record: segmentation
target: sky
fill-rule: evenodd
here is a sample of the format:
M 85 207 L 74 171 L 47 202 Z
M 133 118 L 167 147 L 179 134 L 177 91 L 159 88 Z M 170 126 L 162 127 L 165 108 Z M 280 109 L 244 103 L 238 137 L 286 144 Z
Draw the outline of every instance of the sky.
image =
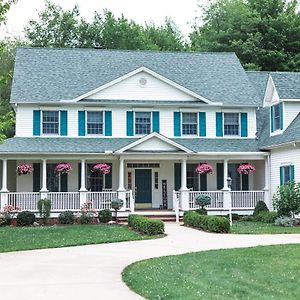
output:
M 193 24 L 195 17 L 201 13 L 197 3 L 205 3 L 209 0 L 150 0 L 146 1 L 140 0 L 52 0 L 52 2 L 57 3 L 65 9 L 69 9 L 73 8 L 75 4 L 78 4 L 80 9 L 81 15 L 88 21 L 92 19 L 95 11 L 102 12 L 105 8 L 113 12 L 118 17 L 123 13 L 126 18 L 131 19 L 142 24 L 146 21 L 148 22 L 152 21 L 157 25 L 162 24 L 166 16 L 170 17 L 174 20 L 178 27 L 186 37 L 190 31 L 191 24 Z M 17 4 L 13 5 L 7 15 L 7 25 L 0 27 L 0 38 L 7 36 L 24 36 L 23 29 L 30 19 L 36 19 L 39 11 L 45 7 L 45 0 L 18 0 Z

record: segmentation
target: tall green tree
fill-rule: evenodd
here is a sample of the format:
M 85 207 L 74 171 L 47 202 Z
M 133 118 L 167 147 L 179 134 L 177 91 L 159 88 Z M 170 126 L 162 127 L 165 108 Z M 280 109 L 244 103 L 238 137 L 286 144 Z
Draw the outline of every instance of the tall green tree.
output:
M 203 51 L 232 51 L 236 53 L 246 68 L 252 69 L 273 70 L 281 70 L 300 71 L 300 15 L 297 9 L 297 0 L 216 0 L 211 2 L 196 23 L 190 36 L 192 49 Z M 196 24 L 201 22 L 201 26 Z
M 0 26 L 1 24 L 1 23 L 5 22 L 6 18 L 6 15 L 10 8 L 12 4 L 16 3 L 16 0 L 0 0 Z

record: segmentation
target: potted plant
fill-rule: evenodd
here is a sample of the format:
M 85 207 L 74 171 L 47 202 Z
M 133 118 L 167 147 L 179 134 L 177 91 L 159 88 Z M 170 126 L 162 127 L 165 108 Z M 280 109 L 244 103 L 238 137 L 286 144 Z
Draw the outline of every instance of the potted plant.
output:
M 96 172 L 100 172 L 102 174 L 109 174 L 111 170 L 111 166 L 109 164 L 105 163 L 99 163 L 93 166 L 93 171 Z
M 255 168 L 252 164 L 246 163 L 248 164 L 242 164 L 237 168 L 237 172 L 240 174 L 248 174 L 253 173 L 257 170 Z
M 211 197 L 207 195 L 203 194 L 200 195 L 195 198 L 195 203 L 196 205 L 202 207 L 199 209 L 197 209 L 197 212 L 204 215 L 207 215 L 207 210 L 203 207 L 211 204 Z
M 116 200 L 112 200 L 111 205 L 113 210 L 114 208 L 115 212 L 115 219 L 116 223 L 118 223 L 117 212 L 123 205 L 123 200 L 121 199 L 114 199 Z
M 69 174 L 72 170 L 72 165 L 68 163 L 58 163 L 55 168 L 55 172 L 60 175 L 61 174 Z
M 17 175 L 19 176 L 29 174 L 31 174 L 34 170 L 32 165 L 23 163 L 24 164 L 19 164 L 17 167 Z
M 212 174 L 213 170 L 213 168 L 210 164 L 204 163 L 199 163 L 195 170 L 196 173 L 201 174 Z

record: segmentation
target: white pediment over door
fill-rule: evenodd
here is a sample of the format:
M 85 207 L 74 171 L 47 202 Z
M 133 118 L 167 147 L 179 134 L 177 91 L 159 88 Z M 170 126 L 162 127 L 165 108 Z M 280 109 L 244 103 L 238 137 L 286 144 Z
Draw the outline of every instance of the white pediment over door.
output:
M 150 152 L 148 151 L 161 152 L 178 152 L 178 151 L 182 152 L 183 151 L 172 145 L 156 137 L 153 137 L 135 146 L 128 150 L 135 152 L 135 151 L 139 152 L 143 151 Z

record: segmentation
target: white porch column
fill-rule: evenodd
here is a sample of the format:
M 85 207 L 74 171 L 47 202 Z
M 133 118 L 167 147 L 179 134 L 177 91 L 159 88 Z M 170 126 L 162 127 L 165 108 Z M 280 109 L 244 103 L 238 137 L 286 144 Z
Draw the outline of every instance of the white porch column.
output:
M 41 195 L 41 199 L 46 198 L 47 198 L 48 189 L 47 188 L 47 163 L 46 159 L 43 159 L 42 164 L 42 187 L 40 191 Z
M 7 159 L 3 159 L 2 162 L 2 188 L 0 192 L 0 210 L 4 206 L 8 204 L 8 191 L 9 193 L 7 186 Z
M 265 165 L 264 163 L 265 173 L 265 178 L 264 195 L 264 200 L 269 210 L 272 210 L 272 203 L 270 187 L 270 156 L 268 155 L 265 159 Z
M 223 184 L 223 190 L 227 190 L 229 189 L 227 180 L 228 178 L 228 160 L 226 159 L 224 159 L 223 164 L 224 168 L 223 166 L 224 170 L 223 168 L 224 172 L 222 173 L 224 173 Z
M 186 159 L 182 159 L 181 162 L 181 186 L 180 190 L 181 194 L 181 205 L 182 210 L 186 211 L 189 210 L 189 191 L 187 187 L 187 174 Z
M 81 185 L 79 190 L 80 196 L 80 205 L 86 203 L 87 199 L 86 179 L 86 163 L 84 159 L 82 159 L 81 162 Z
M 230 218 L 230 225 L 232 225 L 232 214 L 231 210 L 232 208 L 231 189 L 228 185 L 228 180 L 227 182 L 228 176 L 228 159 L 224 159 L 224 163 L 223 161 L 224 167 L 224 175 L 223 192 L 223 208 L 228 211 Z
M 123 200 L 123 206 L 121 209 L 121 211 L 125 211 L 126 209 L 126 191 L 124 185 L 124 158 L 120 157 L 119 162 L 119 179 L 118 194 L 118 198 L 122 200 Z

